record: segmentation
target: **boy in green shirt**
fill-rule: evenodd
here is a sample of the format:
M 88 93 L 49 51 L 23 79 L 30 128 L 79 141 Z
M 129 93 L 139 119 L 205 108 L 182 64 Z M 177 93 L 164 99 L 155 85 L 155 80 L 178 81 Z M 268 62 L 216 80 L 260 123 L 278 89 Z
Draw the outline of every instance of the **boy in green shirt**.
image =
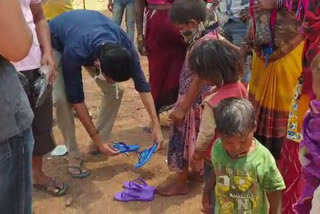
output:
M 281 190 L 285 189 L 285 185 L 280 173 L 278 170 L 274 159 L 270 152 L 253 137 L 256 127 L 256 123 L 254 109 L 250 102 L 244 99 L 238 98 L 231 98 L 221 101 L 214 110 L 214 114 L 217 126 L 216 130 L 220 137 L 213 146 L 212 153 L 212 163 L 214 168 L 204 189 L 202 202 L 203 206 L 203 213 L 212 213 L 213 208 L 215 214 L 281 214 L 282 204 Z M 211 193 L 214 188 L 216 194 L 215 205 L 212 204 Z

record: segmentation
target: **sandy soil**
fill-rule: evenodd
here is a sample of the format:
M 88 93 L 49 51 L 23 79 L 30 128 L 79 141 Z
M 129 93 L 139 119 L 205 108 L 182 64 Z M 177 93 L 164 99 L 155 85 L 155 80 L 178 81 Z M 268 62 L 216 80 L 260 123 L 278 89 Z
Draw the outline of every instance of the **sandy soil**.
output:
M 63 181 L 68 183 L 70 188 L 66 196 L 59 198 L 52 197 L 45 193 L 38 191 L 34 191 L 34 214 L 116 214 L 143 213 L 147 214 L 178 213 L 200 213 L 202 184 L 190 183 L 190 194 L 185 196 L 181 196 L 166 198 L 156 195 L 155 199 L 151 202 L 136 202 L 124 203 L 113 201 L 113 194 L 122 190 L 122 182 L 129 181 L 140 177 L 146 180 L 150 185 L 157 186 L 173 178 L 173 173 L 168 170 L 166 163 L 166 157 L 168 137 L 168 130 L 164 128 L 163 131 L 166 140 L 165 147 L 161 152 L 155 154 L 151 162 L 139 169 L 135 169 L 134 165 L 137 161 L 137 155 L 122 155 L 108 159 L 104 156 L 90 157 L 84 165 L 90 170 L 91 174 L 88 178 L 82 179 L 73 179 L 68 175 L 66 167 L 67 166 L 66 157 L 53 157 L 49 156 L 45 157 L 44 171 L 50 176 L 54 176 Z M 132 144 L 138 143 L 143 148 L 151 145 L 152 141 L 150 136 L 142 130 L 149 122 L 148 116 L 137 94 L 134 89 L 132 81 L 125 82 L 126 90 L 122 103 L 112 134 L 112 140 L 120 140 Z M 100 102 L 101 92 L 89 75 L 84 71 L 84 81 L 86 98 L 86 102 L 94 118 L 96 117 Z M 85 152 L 89 142 L 89 138 L 86 132 L 78 120 L 76 120 L 76 135 L 82 152 Z M 54 127 L 54 133 L 57 144 L 64 144 L 63 140 L 57 127 Z M 140 58 L 145 72 L 147 73 L 147 62 L 146 58 Z M 161 123 L 167 123 L 165 116 Z

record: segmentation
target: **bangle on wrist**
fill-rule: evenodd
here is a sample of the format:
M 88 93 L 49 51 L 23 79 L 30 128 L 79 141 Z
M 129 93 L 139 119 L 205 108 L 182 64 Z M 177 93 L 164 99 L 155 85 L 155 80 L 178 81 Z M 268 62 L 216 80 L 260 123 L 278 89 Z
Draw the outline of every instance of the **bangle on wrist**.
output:
M 95 133 L 88 135 L 92 138 L 99 134 L 99 130 L 96 130 L 96 132 L 93 132 Z
M 140 42 L 144 40 L 144 36 L 142 35 L 138 35 L 137 37 L 137 41 Z

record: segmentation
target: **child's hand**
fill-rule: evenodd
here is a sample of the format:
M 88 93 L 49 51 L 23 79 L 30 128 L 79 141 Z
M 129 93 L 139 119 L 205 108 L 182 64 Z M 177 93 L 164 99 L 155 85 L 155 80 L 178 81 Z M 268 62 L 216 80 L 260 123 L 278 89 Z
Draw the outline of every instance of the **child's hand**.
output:
M 169 114 L 169 118 L 175 122 L 177 122 L 183 120 L 185 116 L 186 111 L 182 108 L 178 106 L 175 106 L 171 113 Z
M 213 212 L 211 212 L 213 208 L 213 207 L 211 203 L 210 198 L 208 193 L 204 192 L 203 194 L 202 201 L 202 205 L 203 207 L 201 211 L 206 214 L 209 214 Z
M 193 161 L 199 161 L 203 159 L 203 152 L 196 150 L 195 151 L 193 155 Z

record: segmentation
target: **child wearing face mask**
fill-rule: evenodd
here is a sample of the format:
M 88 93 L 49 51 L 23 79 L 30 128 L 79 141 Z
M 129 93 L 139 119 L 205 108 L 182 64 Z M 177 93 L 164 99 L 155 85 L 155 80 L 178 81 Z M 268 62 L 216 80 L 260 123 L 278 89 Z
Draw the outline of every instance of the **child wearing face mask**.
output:
M 218 103 L 214 109 L 214 115 L 216 123 L 216 130 L 220 137 L 215 143 L 212 149 L 212 156 L 211 160 L 214 167 L 206 184 L 204 189 L 202 201 L 203 207 L 203 212 L 207 214 L 211 213 L 213 208 L 215 213 L 241 213 L 278 214 L 282 213 L 282 208 L 281 201 L 282 197 L 281 190 L 285 189 L 285 185 L 272 154 L 261 144 L 253 137 L 257 125 L 256 123 L 254 109 L 252 105 L 248 100 L 240 98 L 227 98 Z M 214 207 L 211 200 L 211 194 L 213 189 L 215 189 L 216 197 Z
M 221 38 L 217 30 L 218 26 L 217 20 L 214 12 L 207 9 L 204 1 L 200 0 L 175 0 L 169 12 L 169 17 L 171 21 L 180 31 L 185 40 L 189 45 L 185 61 L 182 70 L 179 83 L 179 94 L 178 99 L 174 107 L 169 116 L 173 122 L 171 128 L 167 160 L 169 169 L 176 172 L 176 180 L 158 188 L 158 193 L 164 196 L 180 195 L 187 194 L 189 191 L 187 183 L 189 166 L 191 165 L 192 173 L 189 177 L 199 181 L 203 181 L 203 161 L 193 162 L 192 157 L 195 150 L 196 139 L 200 123 L 200 105 L 202 101 L 201 96 L 210 90 L 210 86 L 203 85 L 198 77 L 192 74 L 188 62 L 190 52 L 201 43 L 208 40 L 215 40 Z

